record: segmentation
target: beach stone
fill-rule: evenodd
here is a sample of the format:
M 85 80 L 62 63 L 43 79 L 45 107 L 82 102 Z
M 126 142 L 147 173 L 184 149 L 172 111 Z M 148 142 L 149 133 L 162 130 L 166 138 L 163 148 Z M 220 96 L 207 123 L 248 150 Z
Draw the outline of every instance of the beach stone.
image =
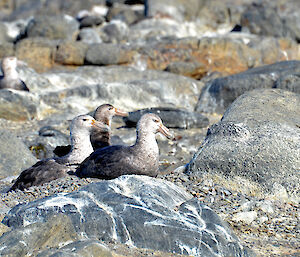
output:
M 55 62 L 66 65 L 83 65 L 84 63 L 85 55 L 88 48 L 88 46 L 86 43 L 78 41 L 68 41 L 62 43 L 58 45 L 57 51 L 55 53 Z
M 129 29 L 127 25 L 127 24 L 122 21 L 118 20 L 114 20 L 110 22 L 104 25 L 103 25 L 99 31 L 100 36 L 104 43 L 117 43 L 126 42 L 129 34 Z
M 45 250 L 40 253 L 39 253 L 37 257 L 47 257 L 51 256 L 53 257 L 58 255 L 61 257 L 75 257 L 90 256 L 107 257 L 111 257 L 113 256 L 109 249 L 101 242 L 97 240 L 88 239 L 85 239 L 77 241 L 70 243 L 58 249 L 53 249 Z
M 102 40 L 99 34 L 96 29 L 92 28 L 85 28 L 81 29 L 78 35 L 78 40 L 84 43 L 91 44 L 98 43 L 102 43 Z
M 144 17 L 144 11 L 141 7 L 139 10 L 133 9 L 130 5 L 122 4 L 115 4 L 110 8 L 109 8 L 106 18 L 108 21 L 115 20 L 120 20 L 124 22 L 129 25 L 130 25 L 139 21 L 143 19 Z
M 90 184 L 79 191 L 67 194 L 60 194 L 23 205 L 15 206 L 4 219 L 4 223 L 12 228 L 12 231 L 28 227 L 38 223 L 43 224 L 53 220 L 52 216 L 62 212 L 70 221 L 78 236 L 83 234 L 86 238 L 97 238 L 104 241 L 113 241 L 129 244 L 134 247 L 146 248 L 196 256 L 208 256 L 214 254 L 221 256 L 250 256 L 240 243 L 227 224 L 220 219 L 210 208 L 204 205 L 180 188 L 169 182 L 145 176 L 123 176 L 117 179 Z M 36 234 L 32 234 L 27 230 L 26 238 L 36 238 Z M 0 238 L 0 245 L 7 245 L 6 237 Z M 8 249 L 1 247 L 0 254 L 7 253 Z M 26 247 L 19 246 L 19 250 L 27 251 Z M 40 225 L 44 232 L 48 230 Z
M 294 40 L 298 40 L 300 37 L 300 33 L 299 18 L 296 13 L 300 11 L 300 5 L 295 1 L 288 1 L 280 6 L 277 1 L 273 7 L 272 4 L 253 3 L 247 7 L 241 16 L 241 24 L 243 27 L 248 29 L 251 33 L 265 36 L 282 37 L 288 37 Z M 293 5 L 293 10 L 287 5 Z M 289 9 L 281 13 L 280 11 L 285 9 Z
M 2 22 L 0 22 L 0 42 L 1 44 L 7 42 L 8 42 L 7 28 L 5 24 Z
M 66 39 L 70 40 L 76 38 L 79 28 L 79 23 L 75 19 L 70 16 L 64 15 L 49 16 L 43 15 L 45 16 L 37 16 L 32 19 L 29 23 L 26 29 L 26 33 L 27 37 L 45 37 L 53 40 L 62 39 Z
M 111 67 L 108 69 L 78 69 L 76 75 L 72 72 L 63 74 L 59 73 L 62 79 L 58 83 L 57 76 L 47 77 L 51 80 L 55 81 L 57 86 L 62 86 L 61 90 L 46 92 L 41 95 L 43 102 L 54 108 L 62 110 L 60 114 L 70 116 L 70 101 L 72 101 L 72 109 L 83 112 L 96 107 L 102 103 L 110 103 L 126 110 L 133 110 L 151 107 L 171 107 L 184 108 L 190 111 L 193 110 L 198 98 L 197 96 L 203 86 L 195 80 L 166 72 L 140 71 L 133 68 L 123 67 Z M 106 83 L 100 81 L 104 79 L 111 73 L 111 76 Z M 163 76 L 156 80 L 156 76 Z M 68 87 L 63 86 L 68 84 Z
M 88 27 L 91 27 L 100 25 L 106 20 L 103 17 L 94 15 L 89 16 L 83 17 L 80 21 L 80 29 Z
M 38 116 L 39 97 L 33 94 L 24 91 L 8 89 L 2 89 L 0 92 L 0 117 L 8 120 L 19 121 L 23 121 L 30 120 Z
M 29 22 L 31 21 L 32 17 L 28 17 L 30 18 L 21 19 L 17 19 L 12 21 L 5 21 L 4 23 L 6 27 L 8 42 L 14 43 L 24 37 L 26 29 L 26 26 L 27 28 Z
M 76 232 L 70 219 L 67 215 L 61 214 L 55 214 L 46 221 L 48 222 L 40 223 L 42 222 L 26 226 L 28 234 L 24 232 L 23 228 L 18 228 L 3 235 L 0 240 L 0 244 L 3 250 L 1 255 L 12 256 L 23 256 L 29 253 L 35 253 L 35 256 L 40 250 L 44 250 L 48 248 L 56 248 L 73 241 L 77 241 L 79 237 Z
M 203 64 L 195 62 L 183 62 L 177 61 L 179 62 L 173 62 L 168 65 L 165 70 L 173 73 L 178 74 L 185 76 L 191 77 L 195 79 L 200 79 L 205 76 L 207 71 L 205 66 Z
M 37 160 L 32 154 L 22 141 L 22 140 L 16 137 L 12 132 L 4 130 L 0 130 L 0 153 L 1 157 L 0 162 L 0 178 L 2 179 L 8 177 L 17 175 L 23 170 L 31 166 L 37 162 Z
M 51 126 L 44 126 L 39 129 L 38 134 L 34 133 L 25 137 L 23 140 L 27 147 L 29 148 L 36 158 L 41 159 L 48 158 L 52 158 L 54 154 L 53 155 L 53 150 L 58 146 L 64 145 L 68 145 L 70 143 L 69 136 L 70 135 L 65 134 Z
M 154 113 L 158 115 L 162 120 L 165 126 L 169 128 L 180 128 L 185 129 L 196 128 L 200 128 L 207 127 L 209 123 L 208 118 L 203 115 L 199 113 L 191 112 L 184 110 L 172 108 L 146 108 L 148 109 L 139 110 L 134 112 L 130 112 L 128 117 L 124 117 L 123 119 L 128 127 L 135 127 L 140 117 L 146 113 Z
M 300 61 L 284 61 L 265 66 L 250 69 L 244 72 L 229 76 L 215 79 L 206 83 L 204 88 L 201 93 L 196 109 L 198 111 L 223 113 L 237 97 L 248 91 L 259 88 L 279 88 L 292 91 L 296 93 L 299 92 L 299 80 L 297 75 L 300 71 Z
M 247 92 L 235 100 L 225 113 L 221 121 L 209 128 L 206 139 L 188 165 L 188 173 L 192 176 L 212 176 L 212 180 L 238 191 L 258 196 L 265 196 L 269 195 L 279 199 L 293 199 L 297 202 L 300 198 L 299 191 L 300 176 L 299 171 L 300 166 L 299 129 L 300 95 L 295 93 L 278 89 L 259 89 Z
M 232 219 L 232 220 L 237 222 L 241 221 L 247 223 L 247 224 L 251 224 L 257 217 L 257 212 L 255 211 L 250 211 L 246 212 L 241 212 L 234 214 L 233 218 Z
M 28 0 L 18 0 L 17 3 L 12 3 L 13 8 L 12 8 L 11 12 L 5 15 L 5 19 L 10 21 L 22 18 L 27 18 L 31 16 L 35 17 L 36 16 L 48 16 L 46 15 L 52 16 L 59 15 L 63 13 L 74 17 L 79 11 L 84 9 L 89 10 L 95 5 L 105 5 L 105 0 L 87 0 L 83 2 L 80 0 L 48 0 L 44 1 Z
M 55 87 L 43 74 L 37 73 L 37 71 L 27 65 L 17 66 L 17 70 L 19 74 L 21 80 L 23 80 L 26 84 L 30 91 L 39 94 L 45 91 L 46 90 L 53 90 Z
M 266 6 L 262 4 L 252 3 L 241 16 L 241 25 L 248 28 L 251 33 L 261 35 L 268 36 L 283 37 L 288 36 L 287 34 L 288 32 L 284 26 L 280 17 L 275 9 L 270 6 Z
M 191 69 L 191 63 L 196 63 L 200 69 L 195 68 L 186 74 L 196 78 L 202 78 L 204 74 L 209 74 L 213 72 L 220 72 L 224 76 L 241 72 L 251 68 L 281 61 L 292 59 L 296 59 L 300 57 L 297 43 L 287 39 L 263 39 L 253 35 L 231 35 L 220 37 L 190 37 L 181 38 L 167 37 L 147 41 L 147 43 L 141 45 L 132 43 L 131 50 L 135 49 L 139 54 L 139 62 L 144 64 L 146 68 L 151 69 L 164 70 L 168 69 L 172 70 L 174 66 L 180 67 L 182 70 L 187 69 Z M 131 28 L 130 35 L 130 42 L 134 38 L 138 41 L 137 35 L 142 36 L 137 33 L 135 35 Z M 157 24 L 158 29 L 161 27 Z M 186 63 L 183 67 L 183 62 Z M 133 60 L 137 63 L 136 59 Z
M 135 53 L 123 45 L 99 43 L 100 44 L 93 44 L 89 46 L 86 55 L 85 59 L 88 64 L 101 65 L 112 65 L 130 63 Z
M 12 43 L 5 42 L 0 44 L 0 58 L 11 56 L 14 56 L 15 55 L 14 48 L 14 44 Z
M 211 18 L 210 22 L 223 23 L 227 22 L 229 18 L 229 14 L 224 1 L 216 1 L 212 4 L 210 4 L 210 1 L 200 0 L 202 1 L 194 0 L 186 0 L 188 1 L 176 0 L 171 2 L 166 0 L 152 0 L 147 2 L 146 11 L 146 15 L 151 17 L 157 15 L 168 16 L 180 21 L 195 21 L 202 18 L 208 23 L 207 18 Z
M 300 94 L 300 72 L 298 73 L 290 74 L 281 76 L 278 80 L 277 79 L 274 85 L 274 88 L 279 88 L 285 90 L 294 92 L 298 94 Z
M 26 38 L 17 42 L 16 47 L 16 54 L 17 58 L 24 61 L 31 67 L 39 72 L 47 71 L 46 70 L 53 67 L 54 59 L 54 54 L 56 50 L 57 42 L 50 40 L 46 38 Z

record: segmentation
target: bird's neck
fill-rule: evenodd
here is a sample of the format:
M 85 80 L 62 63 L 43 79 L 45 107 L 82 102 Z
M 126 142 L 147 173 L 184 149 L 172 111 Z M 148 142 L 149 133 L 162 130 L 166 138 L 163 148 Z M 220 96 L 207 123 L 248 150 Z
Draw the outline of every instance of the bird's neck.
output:
M 98 118 L 97 120 L 109 126 L 110 128 L 111 124 L 112 117 L 100 117 L 102 118 Z
M 9 78 L 12 79 L 18 79 L 19 77 L 19 75 L 16 69 L 12 67 L 8 67 L 10 68 L 3 69 L 3 74 L 4 76 Z
M 134 146 L 134 148 L 139 150 L 140 151 L 144 151 L 142 150 L 147 149 L 145 150 L 153 155 L 158 156 L 159 154 L 159 150 L 157 142 L 154 133 L 144 133 L 143 131 L 139 131 L 138 133 L 137 131 L 137 137 L 136 142 Z
M 71 142 L 71 150 L 69 154 L 66 157 L 70 164 L 75 163 L 80 163 L 86 158 L 93 152 L 93 148 L 90 141 L 90 132 L 88 131 L 82 131 L 78 132 L 75 132 L 70 134 Z

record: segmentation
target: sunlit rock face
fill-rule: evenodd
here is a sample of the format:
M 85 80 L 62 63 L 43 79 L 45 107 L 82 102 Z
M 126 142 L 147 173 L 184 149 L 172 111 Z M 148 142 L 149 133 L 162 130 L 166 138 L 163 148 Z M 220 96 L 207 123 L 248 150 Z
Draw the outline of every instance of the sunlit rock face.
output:
M 207 136 L 205 140 L 189 164 L 189 174 L 195 176 L 201 177 L 207 175 L 211 176 L 220 183 L 227 186 L 230 184 L 239 191 L 259 196 L 265 196 L 269 194 L 281 199 L 286 198 L 294 199 L 298 203 L 300 198 L 299 191 L 300 144 L 299 129 L 300 119 L 299 115 L 300 111 L 300 95 L 280 89 L 258 89 L 246 93 L 237 98 L 227 110 L 220 122 L 211 126 L 208 131 Z
M 226 224 L 209 208 L 177 186 L 169 182 L 145 176 L 123 176 L 118 179 L 91 184 L 79 191 L 68 194 L 59 194 L 27 204 L 14 207 L 6 217 L 3 222 L 14 229 L 25 227 L 38 222 L 46 222 L 54 215 L 61 213 L 68 216 L 77 234 L 89 238 L 97 238 L 104 241 L 114 241 L 142 248 L 147 248 L 197 256 L 248 256 L 246 251 Z M 0 245 L 9 243 L 0 239 Z

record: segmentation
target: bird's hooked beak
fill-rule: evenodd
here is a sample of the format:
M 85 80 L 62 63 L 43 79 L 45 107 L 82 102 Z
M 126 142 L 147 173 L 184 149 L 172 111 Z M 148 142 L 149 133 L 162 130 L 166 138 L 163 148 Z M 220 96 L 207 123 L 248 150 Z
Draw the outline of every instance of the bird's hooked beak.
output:
M 126 117 L 128 116 L 128 112 L 126 112 L 122 110 L 115 108 L 114 109 L 115 111 L 115 115 L 119 116 Z
M 169 129 L 161 123 L 160 123 L 158 131 L 164 135 L 169 139 L 173 139 L 174 138 Z
M 91 123 L 93 127 L 97 128 L 98 129 L 99 129 L 104 132 L 108 132 L 110 131 L 110 127 L 108 125 L 104 124 L 103 123 L 98 121 L 94 119 L 93 119 Z

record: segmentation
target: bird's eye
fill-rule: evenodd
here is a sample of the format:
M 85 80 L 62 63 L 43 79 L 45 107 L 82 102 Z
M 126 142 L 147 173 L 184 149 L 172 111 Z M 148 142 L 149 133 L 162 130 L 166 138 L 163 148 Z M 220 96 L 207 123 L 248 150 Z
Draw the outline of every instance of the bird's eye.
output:
M 155 119 L 152 120 L 157 123 L 159 122 L 159 120 Z
M 84 118 L 83 121 L 87 121 L 89 119 Z
M 109 107 L 109 110 L 113 110 L 113 107 Z

